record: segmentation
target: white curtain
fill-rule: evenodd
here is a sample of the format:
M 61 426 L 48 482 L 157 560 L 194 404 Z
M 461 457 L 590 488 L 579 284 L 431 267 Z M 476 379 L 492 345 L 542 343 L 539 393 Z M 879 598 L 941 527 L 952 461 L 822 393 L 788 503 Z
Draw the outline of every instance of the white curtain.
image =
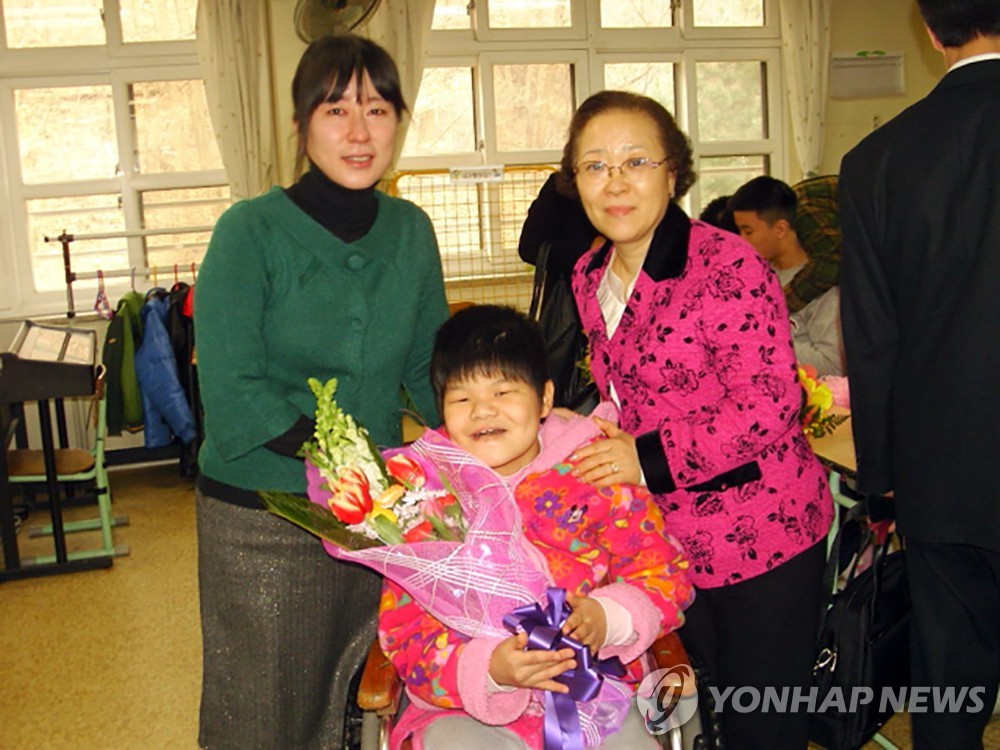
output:
M 415 106 L 423 72 L 432 23 L 435 0 L 382 0 L 381 5 L 365 26 L 357 31 L 386 49 L 396 63 L 399 70 L 404 98 L 411 112 Z M 407 117 L 401 125 L 396 144 L 396 158 L 402 148 L 409 121 Z
M 277 179 L 276 159 L 277 153 L 274 121 L 268 10 L 269 3 L 258 0 L 199 0 L 196 30 L 196 47 L 205 84 L 209 110 L 234 200 L 256 196 L 267 190 Z
M 832 0 L 779 0 L 783 61 L 795 148 L 804 176 L 815 176 L 822 160 L 825 113 L 828 87 L 830 48 L 830 21 Z

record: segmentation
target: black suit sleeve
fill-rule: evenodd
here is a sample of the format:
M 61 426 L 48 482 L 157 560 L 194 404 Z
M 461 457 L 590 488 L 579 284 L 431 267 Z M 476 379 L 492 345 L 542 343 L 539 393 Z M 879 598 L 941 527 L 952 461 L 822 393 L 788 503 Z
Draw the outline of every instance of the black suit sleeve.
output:
M 892 399 L 899 353 L 899 328 L 891 282 L 887 274 L 879 239 L 883 234 L 877 220 L 876 197 L 868 195 L 873 180 L 855 176 L 853 165 L 866 157 L 853 151 L 843 160 L 839 185 L 843 255 L 841 274 L 841 312 L 846 358 L 848 364 L 853 433 L 858 466 L 859 489 L 867 494 L 883 494 L 894 489 Z

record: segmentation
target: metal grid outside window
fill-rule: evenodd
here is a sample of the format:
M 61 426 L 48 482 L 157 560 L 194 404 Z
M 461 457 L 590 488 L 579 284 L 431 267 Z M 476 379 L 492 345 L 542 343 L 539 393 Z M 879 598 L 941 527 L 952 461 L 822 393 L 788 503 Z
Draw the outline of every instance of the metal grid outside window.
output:
M 400 171 L 386 187 L 387 191 L 413 202 L 425 210 L 432 220 L 440 247 L 449 302 L 465 302 L 507 304 L 526 312 L 530 303 L 533 267 L 520 260 L 517 253 L 518 239 L 529 206 L 554 168 L 549 165 L 505 166 L 501 182 L 459 182 L 452 179 L 449 169 Z

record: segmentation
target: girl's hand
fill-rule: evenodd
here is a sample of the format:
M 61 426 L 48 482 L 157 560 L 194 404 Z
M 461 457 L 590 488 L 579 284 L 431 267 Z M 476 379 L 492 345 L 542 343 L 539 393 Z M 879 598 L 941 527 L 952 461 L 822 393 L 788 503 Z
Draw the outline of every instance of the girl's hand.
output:
M 594 416 L 592 419 L 607 437 L 577 450 L 569 459 L 576 464 L 573 470 L 574 475 L 597 488 L 606 487 L 615 484 L 639 484 L 642 478 L 640 465 L 634 437 L 611 422 Z
M 562 627 L 563 634 L 573 638 L 589 648 L 592 654 L 596 655 L 598 651 L 603 645 L 607 636 L 607 622 L 604 609 L 598 601 L 586 596 L 578 596 L 571 592 L 567 592 L 567 601 L 572 611 Z
M 498 685 L 511 686 L 522 688 L 536 688 L 561 693 L 568 693 L 570 688 L 554 681 L 554 677 L 576 667 L 572 649 L 567 648 L 556 651 L 534 650 L 525 650 L 527 643 L 527 635 L 522 632 L 501 642 L 494 650 L 490 660 L 489 675 Z

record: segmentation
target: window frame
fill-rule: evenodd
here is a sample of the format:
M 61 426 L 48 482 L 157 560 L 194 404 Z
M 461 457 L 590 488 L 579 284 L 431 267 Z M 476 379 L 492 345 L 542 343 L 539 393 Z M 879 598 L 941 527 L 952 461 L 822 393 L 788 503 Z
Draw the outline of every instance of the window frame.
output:
M 604 87 L 604 64 L 620 62 L 667 62 L 675 64 L 676 121 L 692 140 L 697 172 L 702 158 L 724 156 L 762 156 L 768 174 L 783 174 L 790 146 L 786 138 L 786 104 L 782 93 L 781 44 L 777 0 L 764 0 L 764 25 L 760 27 L 695 27 L 685 20 L 693 17 L 694 0 L 675 0 L 674 26 L 653 29 L 601 29 L 599 0 L 573 0 L 574 24 L 583 23 L 582 36 L 523 29 L 514 35 L 494 30 L 484 34 L 477 25 L 487 12 L 489 0 L 478 0 L 474 5 L 472 29 L 432 31 L 428 49 L 427 66 L 447 65 L 459 56 L 473 65 L 475 119 L 480 148 L 475 154 L 401 158 L 397 167 L 400 171 L 453 166 L 504 165 L 559 163 L 562 153 L 556 150 L 540 152 L 500 152 L 491 136 L 498 114 L 488 105 L 492 98 L 493 85 L 490 65 L 499 60 L 513 59 L 517 62 L 573 60 L 576 64 L 575 94 L 577 106 L 587 95 Z M 699 140 L 697 117 L 696 65 L 700 61 L 754 60 L 766 64 L 764 89 L 767 136 L 755 140 L 707 142 Z M 703 196 L 697 181 L 680 204 L 689 212 L 715 196 Z
M 685 129 L 695 148 L 695 171 L 700 174 L 700 163 L 703 158 L 726 156 L 764 156 L 768 174 L 784 174 L 786 144 L 784 135 L 785 125 L 785 100 L 780 94 L 782 88 L 781 54 L 779 49 L 743 47 L 724 50 L 690 50 L 685 56 L 688 64 L 682 70 L 685 90 L 691 94 L 686 97 L 688 109 Z M 746 61 L 763 62 L 766 67 L 766 77 L 764 87 L 766 128 L 767 134 L 764 138 L 748 140 L 704 141 L 699 138 L 698 125 L 698 107 L 695 82 L 697 62 L 724 62 L 729 61 Z M 701 196 L 701 185 L 697 181 L 688 193 L 687 206 L 695 205 L 702 207 L 715 196 Z
M 13 270 L 0 276 L 0 318 L 41 316 L 66 313 L 66 289 L 37 291 L 35 285 L 27 206 L 28 200 L 104 194 L 119 194 L 125 232 L 143 229 L 141 197 L 147 191 L 221 186 L 229 187 L 224 168 L 203 171 L 139 174 L 136 137 L 129 98 L 129 84 L 156 81 L 203 80 L 194 40 L 123 43 L 119 0 L 103 0 L 106 44 L 98 45 L 13 49 L 7 47 L 4 17 L 0 12 L 0 194 L 8 219 L 0 223 L 0 266 Z M 119 162 L 119 174 L 106 178 L 27 185 L 22 178 L 14 95 L 17 89 L 70 87 L 82 85 L 110 86 Z M 130 237 L 120 240 L 132 267 L 145 267 L 145 242 L 143 237 Z M 107 279 L 106 288 L 111 296 L 129 289 L 129 279 Z M 78 302 L 94 285 L 94 281 L 74 284 Z

